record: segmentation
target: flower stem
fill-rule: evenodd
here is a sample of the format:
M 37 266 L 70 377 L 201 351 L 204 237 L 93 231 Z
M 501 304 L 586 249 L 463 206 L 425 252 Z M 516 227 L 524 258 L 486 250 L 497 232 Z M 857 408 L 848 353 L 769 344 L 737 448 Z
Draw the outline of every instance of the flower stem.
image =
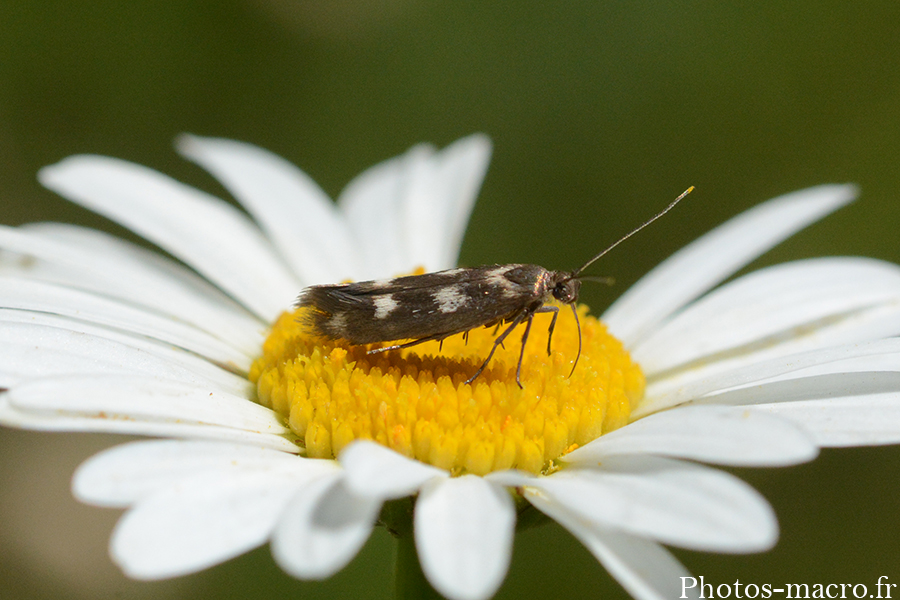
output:
M 395 549 L 395 563 L 394 567 L 395 587 L 395 599 L 400 600 L 439 600 L 443 598 L 431 587 L 421 569 L 416 550 L 413 536 L 398 537 Z
M 387 527 L 396 540 L 394 559 L 394 579 L 395 599 L 400 600 L 439 600 L 443 597 L 435 591 L 428 582 L 421 568 L 416 549 L 413 527 L 413 510 L 414 502 L 411 497 L 386 503 L 382 509 L 380 522 Z

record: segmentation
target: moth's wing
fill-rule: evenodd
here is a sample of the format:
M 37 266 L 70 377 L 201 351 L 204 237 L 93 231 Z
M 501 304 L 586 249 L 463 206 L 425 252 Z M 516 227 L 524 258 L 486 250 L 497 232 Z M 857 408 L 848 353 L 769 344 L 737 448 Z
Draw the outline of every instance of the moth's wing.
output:
M 460 269 L 383 281 L 354 283 L 332 286 L 315 286 L 302 291 L 298 305 L 314 307 L 309 323 L 321 334 L 330 338 L 342 338 L 356 344 L 434 337 L 438 339 L 513 317 L 535 303 L 533 286 L 526 285 L 547 271 L 534 265 L 506 265 L 469 269 Z
M 489 273 L 519 265 L 490 265 L 472 268 L 459 268 L 418 275 L 413 275 L 387 279 L 348 283 L 340 286 L 352 293 L 359 295 L 394 293 L 408 290 L 429 289 L 458 283 L 462 284 L 484 279 Z

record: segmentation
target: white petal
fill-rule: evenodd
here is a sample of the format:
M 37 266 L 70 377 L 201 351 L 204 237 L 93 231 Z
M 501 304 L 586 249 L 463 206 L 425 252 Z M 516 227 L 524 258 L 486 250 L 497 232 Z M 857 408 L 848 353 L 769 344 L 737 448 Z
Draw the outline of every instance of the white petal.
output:
M 795 422 L 811 433 L 818 444 L 825 447 L 844 447 L 893 444 L 900 443 L 900 392 L 893 392 L 853 396 L 842 396 L 813 400 L 756 405 L 751 409 L 764 411 Z
M 201 387 L 208 387 L 248 398 L 254 386 L 250 382 L 191 353 L 145 338 L 53 315 L 4 309 L 0 309 L 0 387 L 10 387 L 30 379 L 67 375 L 102 374 L 139 374 L 191 383 Z
M 709 396 L 697 402 L 727 405 L 750 406 L 762 404 L 813 401 L 849 396 L 861 397 L 876 394 L 890 394 L 900 392 L 900 374 L 895 369 L 887 371 L 837 371 L 832 373 L 767 382 L 763 384 L 736 389 Z
M 177 142 L 179 152 L 208 170 L 226 186 L 267 232 L 304 285 L 359 279 L 360 275 L 355 244 L 336 206 L 319 186 L 305 173 L 280 157 L 250 144 L 224 139 L 182 135 Z
M 141 374 L 207 386 L 248 398 L 253 385 L 248 381 L 180 349 L 164 346 L 147 338 L 131 337 L 108 329 L 101 338 L 97 327 L 89 324 L 78 324 L 77 328 L 65 328 L 56 325 L 69 325 L 64 317 L 42 314 L 0 309 L 0 387 L 10 387 L 30 379 L 66 375 L 101 374 Z
M 883 377 L 894 377 L 885 373 L 900 371 L 900 338 L 893 337 L 886 339 L 834 347 L 799 355 L 803 358 L 817 356 L 824 362 L 815 363 L 782 374 L 758 379 L 757 384 L 827 375 L 859 373 L 878 373 Z M 740 387 L 750 387 L 745 385 Z
M 20 410 L 74 416 L 78 415 L 97 416 L 114 420 L 144 421 L 215 425 L 260 433 L 285 434 L 290 432 L 272 411 L 245 398 L 211 389 L 183 383 L 136 375 L 74 375 L 69 377 L 46 378 L 32 381 L 13 387 L 7 394 L 8 403 Z
M 353 239 L 357 241 L 363 262 L 363 275 L 367 280 L 411 272 L 417 265 L 409 263 L 410 252 L 402 218 L 405 196 L 415 178 L 422 177 L 434 153 L 433 147 L 424 144 L 415 146 L 403 155 L 375 165 L 353 179 L 340 194 L 338 204 L 350 227 Z
M 350 562 L 369 537 L 382 503 L 370 497 L 358 496 L 348 491 L 338 476 L 321 479 L 303 488 L 292 500 L 279 523 L 272 540 L 272 553 L 279 565 L 289 574 L 302 579 L 323 579 L 331 576 Z
M 291 303 L 300 285 L 276 255 L 269 243 L 252 222 L 235 208 L 209 195 L 184 185 L 160 173 L 135 164 L 107 157 L 82 155 L 70 157 L 39 172 L 40 183 L 65 197 L 118 222 L 165 249 L 197 270 L 267 321 L 271 321 Z
M 76 469 L 72 483 L 73 493 L 79 501 L 98 506 L 125 507 L 184 480 L 188 480 L 207 472 L 246 472 L 282 470 L 292 479 L 307 474 L 311 478 L 337 471 L 336 465 L 331 461 L 305 459 L 285 453 L 248 445 L 190 440 L 153 440 L 127 443 L 106 450 L 90 458 Z
M 870 259 L 842 257 L 813 259 L 781 264 L 754 272 L 718 289 L 692 305 L 634 347 L 632 355 L 649 376 L 695 362 L 711 362 L 711 357 L 751 353 L 761 347 L 772 347 L 775 341 L 807 336 L 807 331 L 834 319 L 880 304 L 900 305 L 900 267 L 889 263 Z
M 782 419 L 767 418 L 758 412 L 740 408 L 721 406 L 695 406 L 678 408 L 649 416 L 604 435 L 560 459 L 576 466 L 595 466 L 609 456 L 628 454 L 651 454 L 676 457 L 732 466 L 784 466 L 812 460 L 819 453 L 816 444 L 801 429 Z
M 429 272 L 455 266 L 467 222 L 489 160 L 491 144 L 486 136 L 476 134 L 457 141 L 438 153 L 431 145 L 419 144 L 405 154 L 381 163 L 365 171 L 348 184 L 341 194 L 338 203 L 359 245 L 367 279 L 407 273 L 420 266 Z
M 816 331 L 811 331 L 809 336 L 796 339 L 798 350 L 803 350 L 878 339 L 900 335 L 900 304 L 885 303 L 859 310 L 844 316 L 828 326 L 824 326 Z
M 526 498 L 537 508 L 558 522 L 582 542 L 620 584 L 637 600 L 669 600 L 681 598 L 699 598 L 696 589 L 682 587 L 695 581 L 688 571 L 665 549 L 658 544 L 643 538 L 599 526 L 578 516 L 564 507 L 546 498 L 536 491 L 526 489 Z
M 857 194 L 857 187 L 850 185 L 822 185 L 778 197 L 748 210 L 711 231 L 674 254 L 647 274 L 618 299 L 604 314 L 602 319 L 609 327 L 611 332 L 624 342 L 627 347 L 632 347 L 670 315 L 720 282 L 760 255 L 796 232 L 853 200 Z
M 25 223 L 16 229 L 33 239 L 40 239 L 48 244 L 50 257 L 64 259 L 71 252 L 79 252 L 79 258 L 90 256 L 92 261 L 86 266 L 95 269 L 101 266 L 114 269 L 119 286 L 110 288 L 104 295 L 114 296 L 124 282 L 118 279 L 132 271 L 145 272 L 154 279 L 153 285 L 168 284 L 174 288 L 182 287 L 186 292 L 203 297 L 210 296 L 210 302 L 226 304 L 228 308 L 248 317 L 250 316 L 244 308 L 211 283 L 186 266 L 155 251 L 98 230 L 65 223 L 47 222 Z M 73 265 L 71 260 L 64 261 L 65 267 L 71 269 Z M 64 247 L 65 257 L 54 254 Z M 152 301 L 161 300 L 152 294 Z
M 424 266 L 427 272 L 446 269 L 456 266 L 466 227 L 490 159 L 491 145 L 489 138 L 482 134 L 474 134 L 455 142 L 433 156 L 419 177 L 412 177 L 406 193 L 403 221 L 409 238 L 409 260 Z
M 138 306 L 145 306 L 193 324 L 246 352 L 255 352 L 261 344 L 263 324 L 215 288 L 185 268 L 154 253 L 97 231 L 58 224 L 42 223 L 19 228 L 0 227 L 0 246 L 16 253 L 18 258 L 1 256 L 0 266 L 5 272 L 26 277 L 55 282 L 79 289 L 89 290 L 109 297 L 122 299 Z
M 346 484 L 351 491 L 360 495 L 367 495 L 378 498 L 389 499 L 401 498 L 415 493 L 425 482 L 436 477 L 449 477 L 447 472 L 406 457 L 379 444 L 364 440 L 354 442 L 342 450 L 338 458 L 345 470 Z
M 450 479 L 435 479 L 424 486 L 416 503 L 414 518 L 415 540 L 423 572 L 435 589 L 450 600 L 478 600 L 490 598 L 497 591 L 505 576 L 510 561 L 515 524 L 515 509 L 511 498 L 505 490 L 479 477 L 468 475 Z
M 194 327 L 168 317 L 94 294 L 58 285 L 18 278 L 0 276 L 0 307 L 57 314 L 149 337 L 191 351 L 219 364 L 226 364 L 245 372 L 249 370 L 251 357 L 234 349 L 224 342 Z
M 897 386 L 890 387 L 891 376 L 882 372 L 900 370 L 900 338 L 889 338 L 825 348 L 753 362 L 729 369 L 713 366 L 696 368 L 679 376 L 663 379 L 648 386 L 645 397 L 631 415 L 636 418 L 689 401 L 706 401 L 721 404 L 753 404 L 786 400 L 785 388 L 762 385 L 780 381 L 802 380 L 789 389 L 793 397 L 808 384 L 808 392 L 804 399 L 816 398 L 815 394 L 832 395 L 818 384 L 814 376 L 831 375 L 841 378 L 850 373 L 881 373 L 878 377 L 887 385 L 874 390 L 859 389 L 856 393 L 874 393 L 895 390 Z M 838 384 L 847 391 L 847 385 L 861 380 L 849 378 Z
M 0 393 L 0 423 L 13 427 L 44 431 L 57 431 L 72 432 L 76 431 L 97 432 L 177 438 L 196 440 L 214 440 L 222 442 L 246 444 L 289 453 L 299 453 L 299 447 L 284 436 L 240 430 L 232 428 L 205 424 L 201 425 L 176 421 L 146 421 L 112 420 L 102 414 L 69 416 L 56 413 L 25 411 L 12 407 L 7 400 L 8 394 Z
M 569 468 L 547 477 L 537 478 L 521 483 L 541 490 L 552 500 L 592 522 L 654 539 L 661 542 L 694 550 L 743 553 L 766 550 L 773 546 L 777 538 L 777 525 L 773 511 L 764 498 L 744 482 L 724 472 L 691 463 L 649 456 L 610 456 L 605 459 L 601 469 Z
M 505 470 L 491 472 L 484 476 L 485 480 L 498 485 L 511 488 L 529 486 L 534 485 L 536 481 L 544 476 L 538 476 L 528 472 L 515 469 L 509 469 Z
M 269 537 L 288 502 L 309 480 L 304 472 L 288 478 L 284 469 L 258 469 L 251 471 L 209 471 L 181 481 L 140 502 L 123 516 L 112 535 L 111 551 L 114 560 L 128 576 L 138 579 L 161 579 L 199 571 L 239 555 L 264 543 Z

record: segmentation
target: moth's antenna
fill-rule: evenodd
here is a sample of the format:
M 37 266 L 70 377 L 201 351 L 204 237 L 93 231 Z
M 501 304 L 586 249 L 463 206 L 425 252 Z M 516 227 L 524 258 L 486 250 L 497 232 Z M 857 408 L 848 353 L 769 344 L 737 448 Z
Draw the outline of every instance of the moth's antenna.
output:
M 596 261 L 624 241 L 655 221 L 667 213 L 686 196 L 694 190 L 694 186 L 691 186 L 681 194 L 663 210 L 650 219 L 639 226 L 594 257 L 577 270 L 572 273 L 572 278 L 576 278 L 579 274 Z

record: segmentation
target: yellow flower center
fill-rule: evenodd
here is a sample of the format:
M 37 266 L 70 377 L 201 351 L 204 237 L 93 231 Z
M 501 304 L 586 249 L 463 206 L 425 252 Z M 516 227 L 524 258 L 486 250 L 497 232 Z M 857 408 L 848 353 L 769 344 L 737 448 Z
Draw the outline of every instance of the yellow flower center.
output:
M 482 474 L 514 467 L 534 473 L 553 471 L 556 458 L 626 423 L 633 405 L 643 396 L 644 376 L 617 339 L 596 319 L 587 315 L 587 307 L 579 306 L 584 347 L 573 375 L 569 376 L 578 351 L 578 334 L 573 316 L 561 310 L 553 338 L 551 355 L 547 355 L 549 315 L 536 315 L 526 347 L 521 372 L 522 390 L 515 381 L 523 326 L 509 336 L 485 369 L 471 384 L 465 384 L 488 355 L 496 337 L 495 328 L 480 328 L 445 339 L 442 346 L 432 341 L 406 349 L 367 354 L 373 346 L 350 346 L 346 342 L 317 339 L 304 329 L 300 310 L 280 316 L 250 371 L 261 402 L 285 417 L 309 457 L 332 458 L 357 438 L 373 440 L 407 456 L 456 473 Z

